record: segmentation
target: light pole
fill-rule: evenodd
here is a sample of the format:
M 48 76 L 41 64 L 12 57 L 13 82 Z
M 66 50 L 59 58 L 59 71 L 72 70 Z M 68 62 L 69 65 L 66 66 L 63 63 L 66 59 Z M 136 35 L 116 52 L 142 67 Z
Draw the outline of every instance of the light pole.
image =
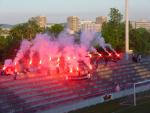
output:
M 125 55 L 127 61 L 129 58 L 129 21 L 128 8 L 128 0 L 125 0 L 125 20 L 126 22 L 125 27 L 126 25 L 125 30 Z

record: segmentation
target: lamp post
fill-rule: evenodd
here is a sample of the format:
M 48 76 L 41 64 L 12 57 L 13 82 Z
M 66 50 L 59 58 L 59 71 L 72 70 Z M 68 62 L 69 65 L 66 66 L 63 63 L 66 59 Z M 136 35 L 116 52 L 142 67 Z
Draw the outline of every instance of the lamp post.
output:
M 126 22 L 125 27 L 126 25 L 125 30 L 125 55 L 127 61 L 129 58 L 129 21 L 128 8 L 128 0 L 125 0 L 125 20 Z

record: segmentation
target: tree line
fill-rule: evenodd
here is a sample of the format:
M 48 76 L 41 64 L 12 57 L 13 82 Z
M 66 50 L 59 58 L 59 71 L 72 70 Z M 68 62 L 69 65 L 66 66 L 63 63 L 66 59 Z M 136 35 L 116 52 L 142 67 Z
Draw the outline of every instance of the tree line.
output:
M 119 10 L 115 8 L 111 8 L 110 11 L 109 16 L 109 20 L 108 22 L 103 24 L 102 27 L 102 34 L 105 39 L 105 41 L 111 44 L 116 50 L 123 51 L 125 50 L 125 22 L 123 20 L 123 16 L 119 11 Z M 129 24 L 129 45 L 130 49 L 134 51 L 136 53 L 144 54 L 146 55 L 150 54 L 150 32 L 148 31 L 144 28 L 137 28 L 139 29 L 132 28 L 131 24 Z
M 22 40 L 22 39 L 26 39 L 30 40 L 34 38 L 37 33 L 48 33 L 55 37 L 57 37 L 62 30 L 63 32 L 64 27 L 60 24 L 55 24 L 49 28 L 40 28 L 40 26 L 34 21 L 29 20 L 29 21 L 25 23 L 19 24 L 15 26 L 10 30 L 9 34 L 10 35 L 5 38 L 2 36 L 1 36 L 4 31 L 0 28 L 0 61 L 2 61 L 7 58 L 14 58 Z M 110 11 L 109 16 L 109 20 L 107 23 L 103 23 L 102 28 L 102 34 L 105 39 L 106 42 L 111 44 L 113 48 L 114 48 L 119 51 L 124 51 L 125 49 L 125 23 L 123 20 L 123 16 L 119 11 L 119 10 L 115 8 L 111 8 Z M 130 45 L 130 49 L 137 53 L 146 54 L 146 55 L 150 54 L 150 32 L 149 32 L 144 28 L 140 28 L 136 29 L 132 28 L 131 24 L 129 25 Z
M 28 22 L 20 24 L 15 25 L 9 32 L 9 36 L 5 37 L 1 35 L 4 33 L 4 29 L 3 31 L 0 27 L 0 62 L 1 62 L 5 59 L 10 58 L 14 58 L 18 49 L 20 46 L 21 41 L 24 39 L 31 40 L 35 37 L 37 33 L 43 33 L 47 32 L 55 37 L 57 37 L 60 32 L 63 31 L 64 27 L 60 24 L 55 24 L 50 28 L 42 28 L 38 25 L 36 21 L 30 20 Z

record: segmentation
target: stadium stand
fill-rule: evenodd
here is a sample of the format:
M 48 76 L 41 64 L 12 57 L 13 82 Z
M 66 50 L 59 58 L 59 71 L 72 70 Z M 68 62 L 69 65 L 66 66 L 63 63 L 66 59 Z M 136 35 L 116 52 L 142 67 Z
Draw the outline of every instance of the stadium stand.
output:
M 45 111 L 47 111 L 51 109 L 55 109 L 72 104 L 73 106 L 73 104 L 99 96 L 110 94 L 114 92 L 116 92 L 116 86 L 119 85 L 119 90 L 121 91 L 129 88 L 129 84 L 132 83 L 148 79 L 150 79 L 150 59 L 145 59 L 138 63 L 126 62 L 124 62 L 124 61 L 116 63 L 110 63 L 106 66 L 107 65 L 100 64 L 95 72 L 94 71 L 91 79 L 89 79 L 76 81 L 72 80 L 66 80 L 62 78 L 64 77 L 58 77 L 46 75 L 41 76 L 43 75 L 37 74 L 36 76 L 30 77 L 18 77 L 18 79 L 17 80 L 13 80 L 13 78 L 9 76 L 1 76 L 0 79 L 0 113 L 34 113 L 36 112 L 41 113 Z M 19 75 L 22 76 L 24 75 Z

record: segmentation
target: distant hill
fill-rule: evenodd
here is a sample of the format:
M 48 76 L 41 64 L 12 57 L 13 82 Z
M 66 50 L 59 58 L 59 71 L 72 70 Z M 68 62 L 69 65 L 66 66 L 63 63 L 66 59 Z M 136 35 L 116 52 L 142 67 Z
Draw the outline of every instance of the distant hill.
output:
M 13 27 L 13 25 L 7 24 L 0 24 L 0 28 L 9 28 L 9 29 Z

